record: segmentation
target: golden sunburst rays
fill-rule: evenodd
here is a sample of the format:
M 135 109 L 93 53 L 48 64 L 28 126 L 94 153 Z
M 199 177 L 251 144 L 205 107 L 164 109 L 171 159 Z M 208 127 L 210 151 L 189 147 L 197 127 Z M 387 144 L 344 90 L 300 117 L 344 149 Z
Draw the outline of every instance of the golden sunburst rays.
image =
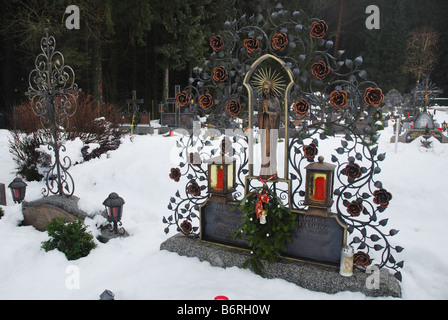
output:
M 273 70 L 270 68 L 268 69 L 260 69 L 253 77 L 252 83 L 257 93 L 261 94 L 263 85 L 266 81 L 270 81 L 272 85 L 272 90 L 275 96 L 280 96 L 283 92 L 286 85 L 285 81 L 281 75 L 277 70 Z

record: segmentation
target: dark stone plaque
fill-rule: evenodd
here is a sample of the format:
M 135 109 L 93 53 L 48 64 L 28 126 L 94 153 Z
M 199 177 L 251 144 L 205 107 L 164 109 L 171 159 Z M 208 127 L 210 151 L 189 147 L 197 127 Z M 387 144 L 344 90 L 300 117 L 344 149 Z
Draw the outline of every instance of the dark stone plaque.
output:
M 180 116 L 180 126 L 184 127 L 188 127 L 192 126 L 194 118 L 195 115 L 192 113 L 181 113 Z
M 291 242 L 287 245 L 287 249 L 285 255 L 290 257 L 337 265 L 339 265 L 342 246 L 345 244 L 346 227 L 340 223 L 336 216 L 325 217 L 319 216 L 309 215 L 298 213 L 296 219 L 297 225 L 291 237 Z
M 0 205 L 6 206 L 6 197 L 5 184 L 1 183 L 0 184 Z
M 177 125 L 176 120 L 176 114 L 174 113 L 161 113 L 161 125 L 166 126 L 175 126 Z
M 297 225 L 291 236 L 291 242 L 287 244 L 287 248 L 283 255 L 290 258 L 301 260 L 306 260 L 329 265 L 339 265 L 341 250 L 346 241 L 346 227 L 338 220 L 336 216 L 325 217 L 310 215 L 294 212 L 297 216 Z M 201 221 L 201 240 L 209 242 L 247 249 L 249 249 L 247 241 L 244 238 L 233 241 L 232 236 L 235 231 L 241 224 L 241 218 L 243 214 L 240 209 L 236 207 L 236 203 L 223 204 L 208 200 L 200 209 Z
M 405 134 L 405 142 L 407 143 L 411 142 L 420 137 L 426 135 L 426 131 L 423 129 L 409 129 Z M 443 143 L 444 141 L 443 137 L 441 132 L 437 130 L 430 130 L 430 131 L 429 135 L 432 136 L 438 140 Z M 398 140 L 402 143 L 403 141 Z
M 241 224 L 241 218 L 243 214 L 239 209 L 235 203 L 229 203 L 225 204 L 212 201 L 208 201 L 200 208 L 201 220 L 201 239 L 205 241 L 240 247 L 247 248 L 247 241 L 243 239 L 239 239 L 235 241 L 232 240 L 232 236 L 235 231 Z

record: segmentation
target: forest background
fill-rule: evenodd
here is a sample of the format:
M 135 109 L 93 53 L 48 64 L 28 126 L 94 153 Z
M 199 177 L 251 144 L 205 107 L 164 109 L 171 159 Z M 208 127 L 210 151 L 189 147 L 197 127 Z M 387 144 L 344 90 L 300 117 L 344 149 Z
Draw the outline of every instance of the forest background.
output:
M 45 0 L 13 1 L 3 2 L 0 17 L 0 69 L 1 77 L 0 100 L 0 128 L 11 127 L 11 116 L 13 108 L 27 100 L 28 76 L 34 65 L 34 59 L 40 52 L 40 41 L 47 27 L 55 37 L 58 49 L 65 55 L 65 62 L 75 70 L 76 81 L 83 92 L 92 95 L 99 103 L 111 103 L 124 112 L 128 106 L 124 100 L 131 98 L 131 90 L 137 90 L 138 97 L 146 100 L 139 110 L 151 112 L 153 120 L 159 118 L 159 103 L 174 95 L 174 85 L 185 86 L 195 66 L 200 66 L 211 51 L 209 39 L 223 29 L 225 20 L 231 21 L 245 14 L 250 17 L 255 11 L 261 0 L 169 0 L 134 0 L 130 1 L 110 0 Z M 377 83 L 385 93 L 394 88 L 401 93 L 409 92 L 414 89 L 418 79 L 430 74 L 432 81 L 448 95 L 448 0 L 284 0 L 280 2 L 288 11 L 303 9 L 309 16 L 325 20 L 330 28 L 326 38 L 333 40 L 337 49 L 343 49 L 347 58 L 363 57 L 368 79 Z M 67 29 L 65 23 L 68 16 L 66 9 L 71 4 L 80 8 L 80 29 Z M 380 11 L 380 28 L 369 30 L 365 24 L 370 15 L 365 9 L 370 5 L 377 5 Z M 274 6 L 277 2 L 273 0 L 265 0 Z

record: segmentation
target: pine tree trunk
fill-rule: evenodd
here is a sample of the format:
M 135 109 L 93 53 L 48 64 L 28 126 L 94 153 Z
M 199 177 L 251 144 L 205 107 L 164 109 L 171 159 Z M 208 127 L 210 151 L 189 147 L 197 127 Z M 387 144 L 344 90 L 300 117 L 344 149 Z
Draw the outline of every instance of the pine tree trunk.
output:
M 163 87 L 162 102 L 165 102 L 169 95 L 169 71 L 168 67 L 165 67 L 163 74 Z
M 102 105 L 103 99 L 103 84 L 102 61 L 102 45 L 100 40 L 96 39 L 94 41 L 94 49 L 95 57 L 94 68 L 95 72 L 94 79 L 94 95 L 100 105 Z
M 340 36 L 342 25 L 342 17 L 344 9 L 344 0 L 341 0 L 341 3 L 339 17 L 337 33 L 335 46 L 334 49 L 334 54 L 336 55 L 339 48 Z

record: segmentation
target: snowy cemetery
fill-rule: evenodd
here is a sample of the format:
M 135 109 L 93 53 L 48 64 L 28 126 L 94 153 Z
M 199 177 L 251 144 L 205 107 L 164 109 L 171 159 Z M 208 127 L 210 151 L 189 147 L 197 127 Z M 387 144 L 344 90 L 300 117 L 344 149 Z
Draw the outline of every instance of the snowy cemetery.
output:
M 135 90 L 127 101 L 132 108 L 126 122 L 114 125 L 103 117 L 94 119 L 98 132 L 84 135 L 70 135 L 69 126 L 82 111 L 75 73 L 49 30 L 45 30 L 35 62 L 30 69 L 28 96 L 30 103 L 29 115 L 39 129 L 34 132 L 0 129 L 1 166 L 0 171 L 0 299 L 87 299 L 212 300 L 218 297 L 234 300 L 367 299 L 448 299 L 448 260 L 444 251 L 448 244 L 443 230 L 448 221 L 446 216 L 445 167 L 448 156 L 448 106 L 436 99 L 442 92 L 427 76 L 408 97 L 395 91 L 385 92 L 365 74 L 362 56 L 350 60 L 342 50 L 332 56 L 333 41 L 325 39 L 328 28 L 325 21 L 307 17 L 303 11 L 287 12 L 279 5 L 262 17 L 226 23 L 224 31 L 210 39 L 210 54 L 203 67 L 196 67 L 186 87 L 177 86 L 167 103 L 173 105 L 172 112 L 161 112 L 161 118 L 134 125 L 143 101 Z M 20 174 L 17 168 L 18 157 L 22 162 Z M 29 179 L 30 172 L 41 179 Z M 269 23 L 258 25 L 265 18 Z

